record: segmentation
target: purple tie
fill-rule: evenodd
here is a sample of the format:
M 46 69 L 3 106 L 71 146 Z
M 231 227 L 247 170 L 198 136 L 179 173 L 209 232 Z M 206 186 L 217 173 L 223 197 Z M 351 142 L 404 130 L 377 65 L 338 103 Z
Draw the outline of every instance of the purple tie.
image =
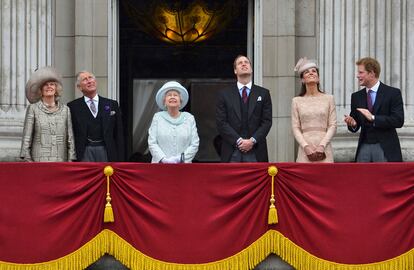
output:
M 374 91 L 370 89 L 369 90 L 367 94 L 367 106 L 369 111 L 372 112 L 373 106 L 372 102 L 371 93 Z
M 245 85 L 242 90 L 242 99 L 244 104 L 246 104 L 248 99 L 247 90 L 246 91 L 247 87 Z

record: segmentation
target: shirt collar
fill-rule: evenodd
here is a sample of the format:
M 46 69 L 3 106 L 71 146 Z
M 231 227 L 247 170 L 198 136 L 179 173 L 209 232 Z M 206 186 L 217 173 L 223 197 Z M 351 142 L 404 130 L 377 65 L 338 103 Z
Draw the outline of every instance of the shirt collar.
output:
M 377 92 L 380 85 L 380 81 L 378 80 L 376 84 L 371 88 L 366 88 L 367 94 L 369 90 L 371 90 L 375 92 Z
M 91 99 L 95 102 L 99 102 L 99 96 L 97 95 L 96 94 L 94 98 Z M 90 98 L 85 96 L 84 95 L 84 100 L 87 104 L 89 102 Z
M 252 82 L 250 81 L 248 84 L 244 85 L 237 81 L 237 86 L 239 90 L 243 88 L 245 86 L 250 90 L 252 86 Z

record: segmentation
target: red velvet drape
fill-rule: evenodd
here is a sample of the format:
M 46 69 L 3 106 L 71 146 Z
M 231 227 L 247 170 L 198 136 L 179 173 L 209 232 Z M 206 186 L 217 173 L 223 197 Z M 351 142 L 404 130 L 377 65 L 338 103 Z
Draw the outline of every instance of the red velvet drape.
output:
M 1 163 L 0 171 L 0 261 L 19 263 L 35 263 L 48 261 L 62 257 L 78 249 L 105 228 L 112 230 L 138 250 L 151 257 L 162 261 L 180 263 L 203 263 L 216 261 L 233 255 L 247 247 L 269 230 L 276 230 L 308 252 L 324 260 L 347 264 L 362 264 L 383 261 L 400 255 L 414 248 L 414 167 L 412 163 L 362 164 L 295 164 L 291 163 L 221 164 L 180 164 L 176 165 L 117 163 L 110 164 L 115 169 L 110 184 L 115 223 L 103 224 L 106 188 L 106 179 L 102 169 L 108 164 L 98 163 Z M 278 168 L 275 191 L 279 220 L 277 225 L 267 225 L 271 182 L 267 170 L 271 164 Z

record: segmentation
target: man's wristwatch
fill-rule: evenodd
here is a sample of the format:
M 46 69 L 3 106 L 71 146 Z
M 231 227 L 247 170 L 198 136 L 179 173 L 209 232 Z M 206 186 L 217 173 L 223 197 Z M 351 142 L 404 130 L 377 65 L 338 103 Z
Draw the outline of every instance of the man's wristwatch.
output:
M 373 115 L 371 115 L 371 121 L 374 121 L 375 120 L 375 116 Z

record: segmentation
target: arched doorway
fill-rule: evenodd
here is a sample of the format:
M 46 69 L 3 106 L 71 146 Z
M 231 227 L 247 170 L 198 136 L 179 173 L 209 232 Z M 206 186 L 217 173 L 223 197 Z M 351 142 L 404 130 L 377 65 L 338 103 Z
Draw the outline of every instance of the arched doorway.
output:
M 216 135 L 214 113 L 215 96 L 216 92 L 227 84 L 234 82 L 234 76 L 232 64 L 235 57 L 240 54 L 248 54 L 252 59 L 251 50 L 252 32 L 249 28 L 251 17 L 251 1 L 225 1 L 220 6 L 214 1 L 192 1 L 188 0 L 180 1 L 158 1 L 124 0 L 119 2 L 118 10 L 119 26 L 119 95 L 125 121 L 130 161 L 149 161 L 146 156 L 147 146 L 146 141 L 148 128 L 153 115 L 158 109 L 155 104 L 154 99 L 155 93 L 162 84 L 169 80 L 176 80 L 182 83 L 190 92 L 190 103 L 183 109 L 192 113 L 196 119 L 200 140 L 200 148 L 195 161 L 208 162 L 220 161 L 213 144 Z M 179 10 L 183 16 L 192 16 L 191 12 L 197 13 L 201 9 L 219 16 L 225 13 L 221 18 L 225 26 L 220 28 L 221 21 L 217 21 L 217 31 L 200 42 L 182 37 L 184 41 L 167 42 L 151 28 L 162 16 L 160 6 L 169 12 Z M 202 18 L 204 14 L 196 14 L 192 17 L 197 21 L 197 16 Z M 199 9 L 193 7 L 199 4 Z M 147 23 L 147 20 L 156 20 Z

